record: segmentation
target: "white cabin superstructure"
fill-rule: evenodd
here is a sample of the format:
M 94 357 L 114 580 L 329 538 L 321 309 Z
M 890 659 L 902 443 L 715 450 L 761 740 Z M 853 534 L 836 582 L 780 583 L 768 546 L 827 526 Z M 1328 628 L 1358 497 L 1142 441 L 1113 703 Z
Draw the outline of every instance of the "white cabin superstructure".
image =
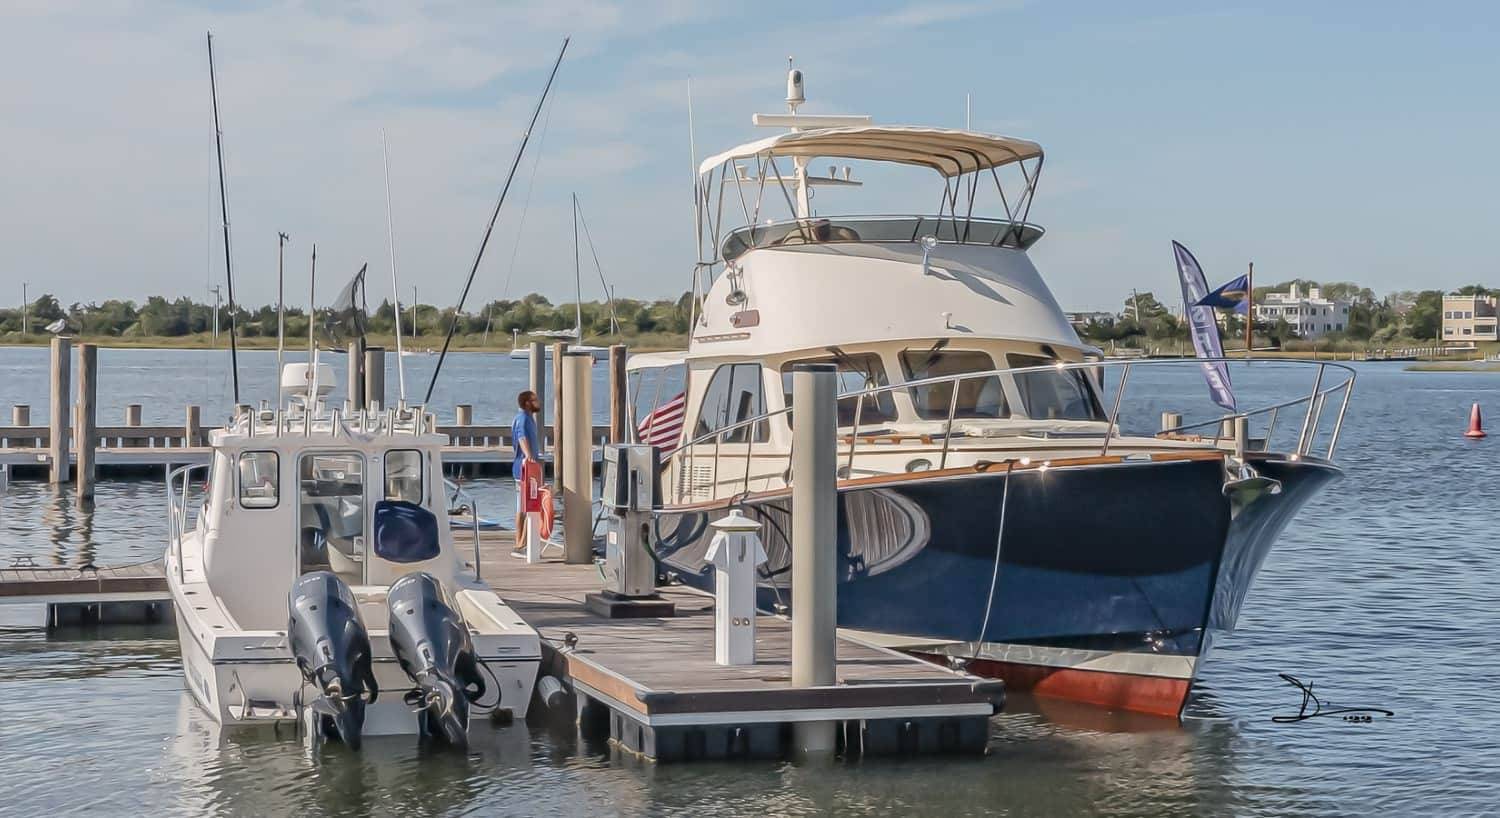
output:
M 483 582 L 478 569 L 477 530 L 473 557 L 461 553 L 450 528 L 441 457 L 448 436 L 436 432 L 434 417 L 419 408 L 346 414 L 323 406 L 320 398 L 293 400 L 286 409 L 243 412 L 211 436 L 212 458 L 208 466 L 179 469 L 168 478 L 172 530 L 164 563 L 175 607 L 187 685 L 196 701 L 219 723 L 233 725 L 294 718 L 316 691 L 305 685 L 288 644 L 288 592 L 296 578 L 314 571 L 332 571 L 353 591 L 373 649 L 375 674 L 383 695 L 367 710 L 366 734 L 416 732 L 416 719 L 400 695 L 413 685 L 397 663 L 387 639 L 386 590 L 400 577 L 420 571 L 438 578 L 452 608 L 462 616 L 471 634 L 475 651 L 498 689 L 498 705 L 524 717 L 540 661 L 539 636 Z M 398 542 L 382 529 L 381 507 L 390 503 L 410 504 L 433 514 L 436 542 Z M 193 505 L 201 485 L 201 510 L 194 516 Z M 194 473 L 207 469 L 205 481 L 195 485 Z

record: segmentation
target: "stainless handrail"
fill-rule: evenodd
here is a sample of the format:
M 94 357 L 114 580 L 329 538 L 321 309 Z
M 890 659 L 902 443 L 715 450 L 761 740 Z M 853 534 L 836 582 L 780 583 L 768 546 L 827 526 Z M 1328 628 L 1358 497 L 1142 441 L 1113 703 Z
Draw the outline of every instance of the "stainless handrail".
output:
M 179 582 L 185 581 L 185 572 L 182 553 L 182 539 L 187 526 L 187 493 L 190 486 L 190 474 L 197 470 L 207 470 L 210 464 L 200 464 L 185 465 L 168 471 L 165 480 L 167 492 L 169 531 L 169 548 L 175 551 Z
M 946 383 L 953 385 L 948 415 L 943 420 L 944 436 L 939 468 L 945 468 L 952 437 L 957 408 L 958 383 L 971 379 L 982 379 L 1030 373 L 1066 371 L 1081 369 L 1099 371 L 1102 383 L 1103 369 L 1114 366 L 1122 367 L 1122 376 L 1115 397 L 1113 410 L 1106 426 L 1101 445 L 1101 455 L 1107 454 L 1114 431 L 1118 426 L 1119 406 L 1128 382 L 1128 372 L 1133 367 L 1143 367 L 1199 365 L 1206 362 L 1247 363 L 1244 358 L 1183 358 L 1110 361 L 1059 362 L 1031 367 L 1004 368 L 906 381 L 839 394 L 838 400 L 860 400 L 864 397 Z M 1293 453 L 1302 457 L 1310 454 L 1321 418 L 1321 407 L 1316 408 L 1311 404 L 1322 403 L 1329 394 L 1342 390 L 1344 394 L 1324 458 L 1332 460 L 1357 374 L 1353 368 L 1339 362 L 1296 359 L 1252 362 L 1277 366 L 1312 366 L 1317 368 L 1313 390 L 1308 395 L 1253 409 L 1224 414 L 1212 419 L 1181 426 L 1171 430 L 1178 433 L 1212 424 L 1221 429 L 1225 421 L 1270 414 L 1270 423 L 1264 450 L 1269 450 L 1270 435 L 1280 410 L 1305 403 L 1309 404 L 1304 423 L 1312 434 L 1302 434 Z M 727 425 L 689 440 L 667 451 L 663 458 L 677 461 L 681 475 L 682 455 L 694 460 L 699 445 L 713 440 L 715 466 L 712 483 L 717 492 L 717 465 L 719 458 L 719 446 L 725 435 L 791 412 L 788 406 Z M 1331 367 L 1343 371 L 1348 377 L 1327 389 L 1321 388 L 1325 371 Z M 853 447 L 859 442 L 855 433 L 851 441 L 851 451 L 846 460 L 852 466 Z M 679 499 L 685 480 L 679 480 Z
M 443 478 L 443 484 L 452 492 L 448 495 L 448 505 L 461 501 L 460 509 L 466 507 L 470 512 L 474 557 L 474 580 L 481 580 L 480 556 L 481 546 L 480 519 L 476 500 L 458 482 Z M 445 508 L 445 512 L 451 511 L 451 508 Z

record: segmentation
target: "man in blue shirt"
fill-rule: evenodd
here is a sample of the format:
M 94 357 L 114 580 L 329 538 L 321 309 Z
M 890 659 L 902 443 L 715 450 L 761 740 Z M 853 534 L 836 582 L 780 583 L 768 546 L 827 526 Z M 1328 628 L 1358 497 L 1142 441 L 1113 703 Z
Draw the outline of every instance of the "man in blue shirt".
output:
M 528 464 L 539 461 L 540 447 L 535 415 L 541 409 L 537 394 L 529 389 L 519 393 L 517 400 L 519 411 L 512 423 L 513 466 L 512 473 L 516 481 L 517 502 L 515 524 L 515 553 L 524 553 L 526 540 L 525 533 L 526 515 L 524 509 L 525 494 L 524 487 L 524 470 Z

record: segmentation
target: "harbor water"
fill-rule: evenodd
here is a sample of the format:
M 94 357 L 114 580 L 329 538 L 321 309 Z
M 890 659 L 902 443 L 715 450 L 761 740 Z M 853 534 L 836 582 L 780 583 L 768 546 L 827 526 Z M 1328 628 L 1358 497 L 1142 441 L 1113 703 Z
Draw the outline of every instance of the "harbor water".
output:
M 1500 375 L 1404 372 L 1401 364 L 1353 364 L 1359 377 L 1336 457 L 1347 473 L 1303 509 L 1276 544 L 1248 597 L 1235 633 L 1218 636 L 1182 724 L 1016 695 L 992 722 L 989 753 L 983 758 L 656 765 L 635 760 L 556 725 L 478 726 L 468 755 L 424 751 L 410 738 L 371 738 L 357 755 L 335 747 L 310 752 L 287 730 L 219 734 L 184 692 L 175 636 L 168 630 L 132 628 L 48 635 L 33 608 L 0 605 L 1 815 L 983 815 L 1258 815 L 1479 814 L 1500 806 L 1500 745 L 1490 716 L 1500 664 L 1494 634 L 1500 631 L 1500 557 L 1490 533 L 1500 436 L 1475 442 L 1462 436 L 1471 402 L 1500 413 Z M 24 556 L 41 565 L 116 564 L 157 558 L 165 547 L 164 490 L 159 478 L 102 480 L 93 509 L 39 482 L 13 481 L 0 504 L 0 568 Z M 205 424 L 217 422 L 232 406 L 224 352 L 104 351 L 100 353 L 101 424 L 113 424 L 126 403 L 142 403 L 145 423 L 180 423 L 184 404 L 202 404 Z M 452 356 L 431 405 L 449 421 L 454 403 L 473 403 L 476 423 L 508 423 L 515 392 L 524 387 L 526 364 L 497 354 Z M 1203 405 L 1203 380 L 1141 368 L 1131 374 L 1125 426 L 1148 432 L 1162 410 Z M 34 419 L 46 418 L 46 351 L 0 348 L 0 408 L 30 402 Z M 1325 716 L 1284 725 L 1271 717 L 1296 714 L 1303 697 L 1277 674 L 1309 681 L 1326 707 L 1370 706 L 1395 712 L 1366 723 Z M 1306 379 L 1283 385 L 1281 368 L 1260 365 L 1234 374 L 1241 389 L 1258 386 L 1269 401 L 1306 393 Z M 469 484 L 486 516 L 502 517 L 513 497 L 507 479 L 477 478 Z M 268 397 L 275 353 L 251 352 L 244 367 L 247 396 Z M 407 392 L 421 397 L 436 356 L 411 356 Z M 596 367 L 595 416 L 604 413 L 602 365 Z M 386 389 L 397 388 L 393 361 Z

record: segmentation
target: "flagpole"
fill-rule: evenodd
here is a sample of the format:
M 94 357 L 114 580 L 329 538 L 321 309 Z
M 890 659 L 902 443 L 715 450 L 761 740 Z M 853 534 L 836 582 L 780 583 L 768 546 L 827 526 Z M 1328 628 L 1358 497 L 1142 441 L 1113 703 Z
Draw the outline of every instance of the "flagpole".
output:
M 1252 356 L 1254 307 L 1253 296 L 1253 261 L 1248 264 L 1247 281 L 1247 306 L 1245 342 L 1246 359 Z

